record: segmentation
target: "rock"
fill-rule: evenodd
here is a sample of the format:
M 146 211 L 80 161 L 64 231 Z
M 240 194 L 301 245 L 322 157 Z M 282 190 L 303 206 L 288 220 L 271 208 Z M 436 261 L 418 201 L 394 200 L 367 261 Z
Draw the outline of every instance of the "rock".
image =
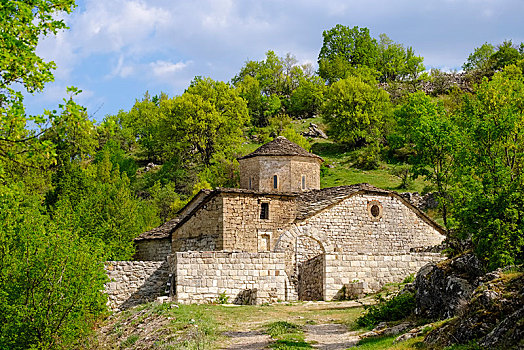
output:
M 424 325 L 412 329 L 409 331 L 401 335 L 395 339 L 394 344 L 400 342 L 417 337 L 423 334 L 424 329 L 429 325 Z
M 521 348 L 524 348 L 524 306 L 507 317 L 501 322 L 479 342 L 480 346 L 490 349 L 495 348 L 509 348 L 514 344 L 520 344 Z
M 415 313 L 420 316 L 432 319 L 443 319 L 455 316 L 469 299 L 471 295 L 479 283 L 478 278 L 482 273 L 480 262 L 473 254 L 466 254 L 440 264 L 428 264 L 421 268 L 417 274 L 415 281 L 415 290 L 416 306 Z
M 306 137 L 319 138 L 327 139 L 328 137 L 316 124 L 312 123 L 310 123 L 310 125 L 307 131 L 301 133 L 302 135 Z
M 449 320 L 440 327 L 432 331 L 426 336 L 425 341 L 433 347 L 443 348 L 455 344 L 466 344 L 472 341 L 477 341 L 482 348 L 491 349 L 524 349 L 524 274 L 520 273 L 515 276 L 505 276 L 486 282 L 475 290 L 468 302 L 464 304 L 458 316 Z
M 403 332 L 407 329 L 413 326 L 411 323 L 407 322 L 403 322 L 395 326 L 384 329 L 381 333 L 381 335 L 388 336 L 395 335 L 399 334 Z

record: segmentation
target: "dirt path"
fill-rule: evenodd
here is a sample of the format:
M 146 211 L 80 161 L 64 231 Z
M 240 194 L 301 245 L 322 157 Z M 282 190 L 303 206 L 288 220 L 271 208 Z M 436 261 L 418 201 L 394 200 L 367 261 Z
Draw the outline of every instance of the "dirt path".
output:
M 339 324 L 319 324 L 317 325 L 306 325 L 304 329 L 306 337 L 306 341 L 312 344 L 315 349 L 330 350 L 343 350 L 356 345 L 360 338 L 357 336 L 358 332 L 352 332 L 348 331 L 346 326 Z
M 268 335 L 263 333 L 259 331 L 247 331 L 243 332 L 227 332 L 223 334 L 232 338 L 230 346 L 224 349 L 231 350 L 259 350 L 268 349 L 271 339 Z

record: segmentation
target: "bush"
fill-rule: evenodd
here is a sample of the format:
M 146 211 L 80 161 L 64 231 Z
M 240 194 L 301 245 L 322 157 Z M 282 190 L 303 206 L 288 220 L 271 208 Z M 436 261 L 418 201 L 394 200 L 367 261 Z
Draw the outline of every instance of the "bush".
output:
M 365 314 L 361 316 L 356 320 L 356 324 L 361 327 L 371 328 L 381 322 L 388 321 L 394 321 L 402 319 L 410 315 L 414 311 L 415 305 L 415 298 L 413 293 L 404 293 L 396 296 L 389 300 L 381 298 L 378 304 L 376 305 L 365 306 L 366 312 Z

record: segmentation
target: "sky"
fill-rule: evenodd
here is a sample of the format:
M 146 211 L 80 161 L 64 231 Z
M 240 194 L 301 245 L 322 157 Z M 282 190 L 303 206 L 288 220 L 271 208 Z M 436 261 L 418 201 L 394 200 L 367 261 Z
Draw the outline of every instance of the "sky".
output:
M 281 56 L 291 53 L 302 63 L 316 63 L 322 43 L 322 33 L 338 24 L 369 28 L 371 35 L 377 38 L 382 32 L 396 42 L 413 47 L 417 55 L 424 56 L 424 67 L 447 70 L 460 70 L 468 55 L 485 42 L 496 45 L 508 39 L 516 43 L 524 42 L 524 0 L 270 0 L 77 0 L 78 6 L 72 14 L 63 17 L 70 29 L 42 39 L 37 49 L 37 54 L 56 63 L 55 81 L 47 85 L 43 92 L 25 96 L 26 107 L 29 114 L 41 114 L 45 109 L 54 110 L 67 96 L 66 87 L 75 86 L 83 91 L 75 100 L 86 107 L 91 118 L 98 121 L 121 110 L 129 111 L 137 99 L 141 99 L 147 90 L 151 96 L 163 92 L 171 96 L 180 95 L 195 76 L 203 76 L 227 82 L 238 73 L 247 60 L 262 60 L 269 49 Z

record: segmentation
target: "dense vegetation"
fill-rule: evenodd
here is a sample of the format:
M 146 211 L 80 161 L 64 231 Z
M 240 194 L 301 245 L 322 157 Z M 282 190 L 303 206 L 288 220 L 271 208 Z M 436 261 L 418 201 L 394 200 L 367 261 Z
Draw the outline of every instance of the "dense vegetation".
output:
M 355 160 L 340 166 L 341 170 L 393 167 L 405 187 L 416 177 L 427 180 L 426 191 L 438 192 L 440 214 L 452 240 L 471 240 L 476 252 L 490 268 L 524 262 L 524 196 L 524 74 L 524 45 L 516 46 L 509 40 L 497 46 L 486 44 L 474 51 L 465 62 L 462 85 L 445 84 L 446 74 L 437 70 L 424 73 L 423 58 L 382 34 L 378 40 L 370 36 L 369 29 L 339 25 L 324 32 L 316 73 L 311 65 L 299 65 L 292 54 L 280 57 L 270 50 L 262 61 L 247 61 L 229 83 L 196 76 L 182 95 L 170 97 L 162 93 L 152 96 L 147 93 L 130 110 L 107 116 L 100 124 L 89 119 L 87 111 L 73 100 L 79 91 L 72 87 L 58 109 L 35 116 L 25 114 L 22 94 L 14 86 L 23 87 L 29 92 L 40 91 L 53 77 L 54 62 L 45 62 L 34 53 L 39 38 L 66 28 L 56 13 L 73 11 L 74 0 L 35 0 L 30 2 L 12 0 L 0 6 L 0 208 L 0 348 L 18 349 L 72 347 L 89 329 L 90 325 L 106 310 L 101 292 L 105 278 L 103 260 L 132 258 L 133 237 L 170 219 L 201 188 L 238 185 L 238 165 L 236 158 L 280 134 L 310 150 L 311 143 L 297 132 L 295 120 L 314 117 L 325 125 L 331 140 L 314 149 L 331 149 L 338 153 L 356 152 Z M 428 84 L 435 86 L 428 95 L 423 88 Z

